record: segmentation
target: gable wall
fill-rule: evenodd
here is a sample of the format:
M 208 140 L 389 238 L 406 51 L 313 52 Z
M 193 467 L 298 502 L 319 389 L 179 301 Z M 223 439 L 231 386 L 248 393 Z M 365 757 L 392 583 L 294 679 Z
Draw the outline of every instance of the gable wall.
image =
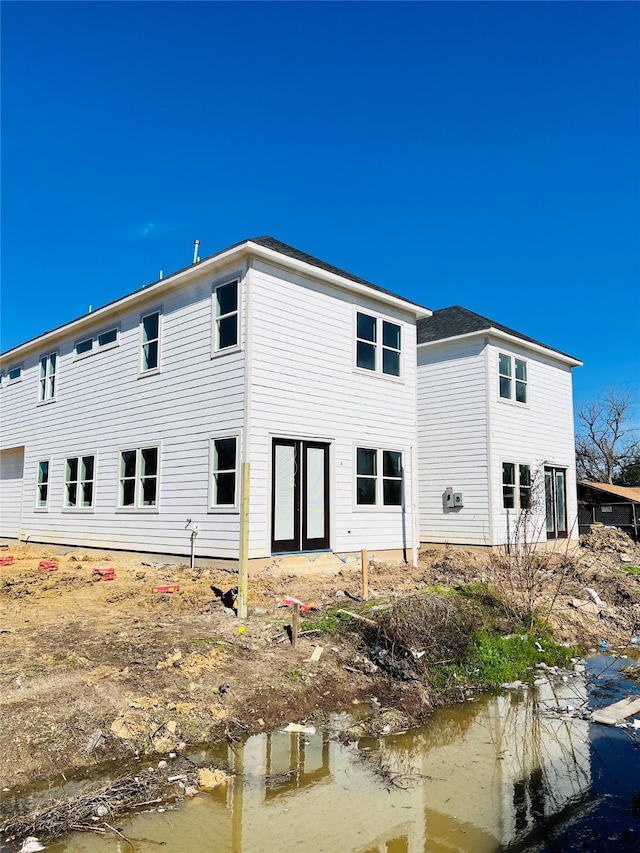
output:
M 250 318 L 251 339 L 250 438 L 251 488 L 250 557 L 262 557 L 271 553 L 271 448 L 273 436 L 324 439 L 331 443 L 332 520 L 331 547 L 336 551 L 411 548 L 411 447 L 416 444 L 415 344 L 416 334 L 415 317 L 387 307 L 372 299 L 359 297 L 254 260 L 251 273 Z M 406 513 L 393 508 L 367 509 L 355 508 L 355 446 L 387 448 L 404 451 Z M 404 376 L 402 381 L 354 370 L 355 306 L 402 325 L 402 356 Z
M 566 469 L 568 525 L 571 530 L 571 538 L 577 538 L 577 504 L 571 368 L 523 347 L 494 341 L 488 346 L 487 359 L 491 436 L 491 450 L 492 462 L 491 473 L 494 510 L 494 539 L 498 544 L 507 540 L 507 512 L 502 505 L 502 461 L 542 466 L 546 463 Z M 526 360 L 528 376 L 528 403 L 523 405 L 501 399 L 499 395 L 498 355 L 502 352 Z M 543 526 L 544 520 L 542 516 L 536 523 L 532 536 L 547 541 Z M 514 518 L 511 510 L 510 527 L 512 531 Z

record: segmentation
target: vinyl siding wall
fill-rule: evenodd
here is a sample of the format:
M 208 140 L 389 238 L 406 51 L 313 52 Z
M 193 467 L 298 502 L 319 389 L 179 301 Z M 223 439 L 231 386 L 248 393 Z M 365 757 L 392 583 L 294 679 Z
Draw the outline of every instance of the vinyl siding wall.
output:
M 530 464 L 532 468 L 541 469 L 545 464 L 566 469 L 567 510 L 570 538 L 578 539 L 575 455 L 571 368 L 551 358 L 536 354 L 526 348 L 491 341 L 487 350 L 487 359 L 492 455 L 491 475 L 494 500 L 494 542 L 501 543 L 507 542 L 507 511 L 503 508 L 502 491 L 502 462 Z M 527 360 L 528 386 L 528 397 L 526 405 L 500 399 L 498 359 L 500 352 Z M 541 494 L 540 499 L 541 514 L 532 528 L 532 535 L 546 542 Z M 510 510 L 510 531 L 514 531 L 515 511 Z
M 255 261 L 251 272 L 250 313 L 251 344 L 250 431 L 251 489 L 250 557 L 263 557 L 271 554 L 271 450 L 273 437 L 318 439 L 330 442 L 331 522 L 331 548 L 336 552 L 412 548 L 411 447 L 416 444 L 415 341 L 415 318 L 370 299 L 347 294 L 337 289 Z M 406 512 L 393 508 L 365 510 L 355 507 L 355 448 L 359 446 L 401 450 L 404 454 Z M 355 305 L 364 311 L 402 325 L 402 381 L 354 370 Z
M 489 509 L 484 339 L 446 343 L 419 348 L 417 376 L 418 404 L 420 536 L 422 542 L 490 545 L 491 530 Z M 448 509 L 444 503 L 444 491 L 449 487 L 462 494 L 464 505 L 461 509 Z
M 25 444 L 24 480 L 21 534 L 34 541 L 187 554 L 190 546 L 187 518 L 200 527 L 195 550 L 203 556 L 237 556 L 238 515 L 208 513 L 209 439 L 214 433 L 242 429 L 244 404 L 244 353 L 240 351 L 211 358 L 212 310 L 212 283 L 223 277 L 220 271 L 163 294 L 157 301 L 150 292 L 148 303 L 101 320 L 100 325 L 60 340 L 59 346 L 28 352 L 21 382 L 2 387 L 2 447 Z M 161 446 L 157 513 L 117 510 L 119 450 L 156 445 Z M 96 479 L 93 511 L 63 509 L 66 457 L 96 454 Z M 162 310 L 160 374 L 140 375 L 140 316 L 161 306 Z M 56 401 L 38 405 L 39 357 L 56 349 L 58 353 Z M 74 360 L 74 342 L 119 324 L 120 346 Z M 49 507 L 45 512 L 35 508 L 37 464 L 41 459 L 50 459 Z

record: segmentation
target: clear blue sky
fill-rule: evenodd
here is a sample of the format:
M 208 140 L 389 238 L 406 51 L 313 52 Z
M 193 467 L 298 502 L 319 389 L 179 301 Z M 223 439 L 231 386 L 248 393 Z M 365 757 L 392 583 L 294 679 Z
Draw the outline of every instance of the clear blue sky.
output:
M 269 234 L 435 309 L 458 303 L 585 360 L 575 375 L 576 401 L 589 399 L 610 383 L 638 385 L 640 365 L 640 61 L 640 5 L 636 3 L 338 3 L 6 2 L 2 4 L 2 350 L 8 348 L 101 305 L 190 262 L 194 237 L 199 237 L 203 256 L 246 237 Z

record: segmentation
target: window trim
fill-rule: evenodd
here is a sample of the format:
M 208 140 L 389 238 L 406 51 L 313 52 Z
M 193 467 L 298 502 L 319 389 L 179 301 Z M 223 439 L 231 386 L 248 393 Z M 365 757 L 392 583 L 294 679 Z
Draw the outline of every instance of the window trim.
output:
M 406 481 L 405 450 L 396 446 L 382 445 L 365 440 L 353 443 L 353 512 L 387 512 L 396 513 L 404 511 L 407 498 Z M 358 504 L 357 499 L 357 492 L 358 480 L 359 476 L 376 480 L 376 504 Z M 376 450 L 376 475 L 358 475 L 357 454 L 359 449 Z M 399 453 L 401 458 L 402 477 L 384 477 L 384 452 L 390 452 Z M 400 480 L 401 486 L 401 504 L 384 504 L 384 480 Z
M 232 353 L 236 353 L 242 351 L 242 295 L 243 291 L 242 284 L 243 279 L 242 272 L 238 270 L 212 282 L 211 289 L 211 358 L 217 358 Z M 216 311 L 216 293 L 218 289 L 235 282 L 237 286 L 237 310 L 218 317 Z M 236 327 L 237 341 L 235 345 L 219 349 L 216 344 L 218 336 L 217 332 L 218 328 L 217 324 L 218 320 L 232 316 L 236 313 Z
M 497 354 L 497 367 L 498 385 L 497 389 L 499 401 L 525 408 L 529 407 L 529 359 L 498 349 Z M 510 382 L 510 395 L 507 397 L 501 394 L 501 378 L 508 378 Z M 509 359 L 511 375 L 502 373 L 500 363 L 501 356 Z M 520 380 L 516 378 L 516 373 L 517 361 L 525 365 L 525 380 Z M 525 393 L 525 401 L 520 401 L 516 399 L 517 389 L 518 384 L 524 385 Z
M 70 455 L 64 454 L 64 476 L 63 485 L 62 512 L 79 513 L 92 513 L 95 511 L 96 499 L 97 475 L 98 455 L 96 451 L 92 450 L 91 451 Z M 75 482 L 77 487 L 77 495 L 79 495 L 82 485 L 87 482 L 93 483 L 92 496 L 92 503 L 88 506 L 81 506 L 78 502 L 75 506 L 67 504 L 67 485 L 71 482 Z M 82 480 L 80 475 L 81 471 L 82 459 L 87 457 L 93 457 L 93 478 L 90 480 Z M 77 477 L 75 481 L 67 480 L 67 466 L 70 459 L 78 459 L 78 464 Z
M 161 373 L 162 367 L 162 347 L 163 325 L 163 306 L 161 305 L 152 308 L 141 313 L 139 317 L 139 335 L 138 378 L 140 378 Z M 157 341 L 157 363 L 155 367 L 143 370 L 143 361 L 145 341 L 143 340 L 144 330 L 143 320 L 147 317 L 154 315 L 158 314 L 158 334 L 157 339 L 151 339 Z
M 107 326 L 92 334 L 78 338 L 74 341 L 73 353 L 74 351 L 74 361 L 80 361 L 102 352 L 117 348 L 120 344 L 120 323 Z M 116 340 L 102 345 L 101 345 L 98 340 L 103 334 L 116 331 Z M 77 345 L 90 340 L 92 341 L 92 346 L 90 350 L 82 353 L 77 352 Z
M 371 309 L 355 304 L 353 308 L 353 342 L 352 371 L 360 375 L 372 376 L 397 383 L 405 381 L 404 354 L 405 356 L 404 343 L 406 336 L 404 323 L 398 319 L 383 315 Z M 371 370 L 358 366 L 357 360 L 358 356 L 358 341 L 374 346 L 375 355 L 375 369 Z M 375 320 L 375 342 L 358 337 L 358 314 L 362 314 Z M 399 350 L 384 345 L 384 323 L 399 327 L 400 333 L 400 346 Z M 399 367 L 400 371 L 398 375 L 383 372 L 384 351 L 398 352 L 399 356 Z
M 230 430 L 212 433 L 209 438 L 209 451 L 207 505 L 207 512 L 211 514 L 239 514 L 240 510 L 242 451 L 243 447 L 242 440 L 242 430 Z M 214 466 L 214 441 L 227 438 L 236 438 L 236 465 L 235 472 L 236 476 L 235 489 L 235 500 L 233 505 L 217 505 L 213 502 L 215 493 L 214 484 L 214 477 L 215 473 Z
M 59 350 L 53 350 L 39 356 L 37 364 L 38 366 L 38 376 L 37 380 L 38 386 L 38 405 L 46 405 L 55 402 L 57 398 L 59 374 L 59 367 L 60 359 Z M 49 396 L 47 394 L 50 380 L 52 375 L 54 380 L 53 385 L 53 394 Z M 55 367 L 52 374 L 49 371 L 52 356 L 55 356 Z M 41 363 L 46 358 L 45 376 L 41 377 Z M 45 383 L 44 388 L 44 396 L 41 396 L 43 378 Z
M 510 512 L 519 513 L 523 511 L 533 511 L 533 507 L 532 498 L 534 490 L 533 486 L 534 472 L 534 466 L 529 462 L 524 462 L 520 460 L 508 459 L 503 459 L 500 464 L 501 484 L 501 512 L 504 513 Z M 504 477 L 504 465 L 514 465 L 514 484 L 505 484 Z M 514 507 L 507 507 L 504 504 L 505 498 L 504 491 L 506 487 L 514 488 Z M 521 468 L 529 468 L 529 486 L 523 486 L 521 482 Z M 529 507 L 522 507 L 522 490 L 529 488 Z
M 35 503 L 34 512 L 48 512 L 49 510 L 51 490 L 51 474 L 52 472 L 51 457 L 36 459 L 36 482 Z M 40 473 L 40 465 L 43 463 L 47 463 L 47 497 L 45 502 L 42 506 L 39 502 L 39 489 L 42 484 L 39 479 Z
M 162 469 L 161 465 L 162 457 L 162 443 L 151 441 L 133 445 L 129 444 L 118 447 L 117 454 L 116 505 L 116 513 L 155 514 L 160 513 L 160 496 Z M 139 471 L 139 463 L 141 450 L 157 449 L 156 497 L 155 506 L 140 506 Z M 121 463 L 121 454 L 128 451 L 136 451 L 136 464 L 134 478 L 134 504 L 130 506 L 120 505 Z

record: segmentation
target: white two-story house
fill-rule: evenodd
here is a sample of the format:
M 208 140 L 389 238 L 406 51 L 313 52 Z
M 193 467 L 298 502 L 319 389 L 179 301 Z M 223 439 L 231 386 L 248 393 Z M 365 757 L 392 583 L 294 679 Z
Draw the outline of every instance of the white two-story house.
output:
M 494 546 L 518 543 L 537 546 L 551 542 L 561 545 L 578 538 L 574 434 L 572 402 L 572 371 L 581 361 L 458 305 L 437 311 L 418 322 L 418 388 L 420 533 L 422 542 Z
M 240 243 L 4 353 L 1 358 L 0 535 L 29 541 L 186 555 L 195 528 L 197 555 L 235 559 L 239 552 L 240 464 L 250 462 L 249 558 L 263 558 L 284 553 L 330 551 L 416 552 L 419 542 L 417 488 L 416 326 L 431 311 L 266 236 Z

